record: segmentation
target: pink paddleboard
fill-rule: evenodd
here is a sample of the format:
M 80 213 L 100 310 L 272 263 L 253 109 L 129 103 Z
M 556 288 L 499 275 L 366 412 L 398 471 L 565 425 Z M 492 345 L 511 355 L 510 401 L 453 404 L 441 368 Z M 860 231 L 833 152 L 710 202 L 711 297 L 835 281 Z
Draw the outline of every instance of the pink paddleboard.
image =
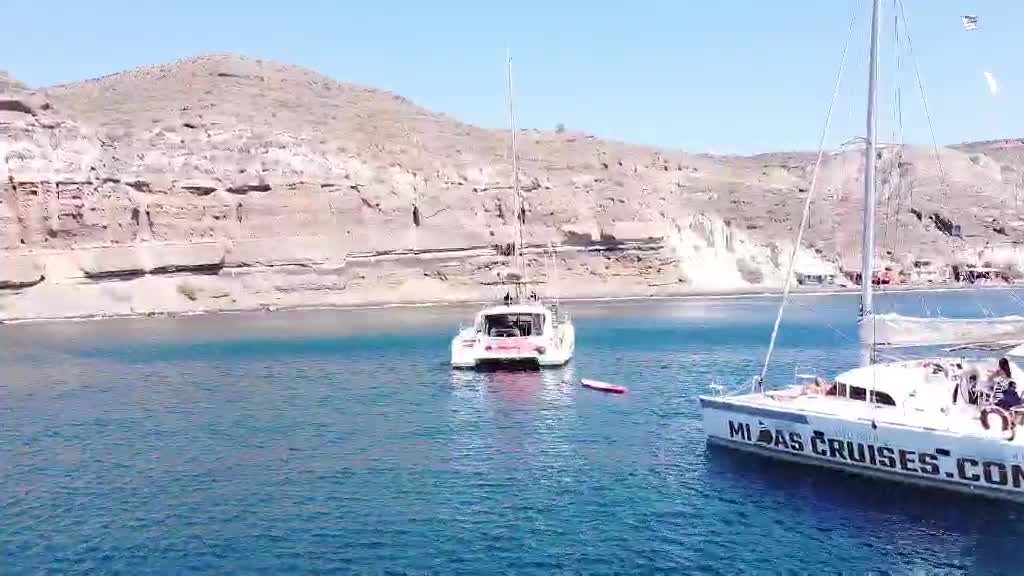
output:
M 599 381 L 587 379 L 581 379 L 580 382 L 585 387 L 605 392 L 619 394 L 623 394 L 628 390 L 624 387 L 615 385 Z

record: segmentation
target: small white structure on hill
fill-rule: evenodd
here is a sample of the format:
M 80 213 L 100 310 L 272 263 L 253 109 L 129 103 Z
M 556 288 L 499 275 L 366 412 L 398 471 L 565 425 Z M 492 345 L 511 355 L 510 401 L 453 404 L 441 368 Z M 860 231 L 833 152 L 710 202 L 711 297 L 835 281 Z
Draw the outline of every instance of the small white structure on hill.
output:
M 797 261 L 794 272 L 797 281 L 800 285 L 819 286 L 830 286 L 835 284 L 839 273 L 838 268 L 833 264 L 824 261 L 818 258 L 805 255 L 801 255 Z

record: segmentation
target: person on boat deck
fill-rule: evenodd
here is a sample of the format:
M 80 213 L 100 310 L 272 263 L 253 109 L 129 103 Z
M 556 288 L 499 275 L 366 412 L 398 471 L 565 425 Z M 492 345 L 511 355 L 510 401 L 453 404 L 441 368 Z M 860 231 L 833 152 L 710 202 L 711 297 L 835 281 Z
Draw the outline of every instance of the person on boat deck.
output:
M 1011 379 L 1012 377 L 1010 365 L 1008 359 L 1005 357 L 1001 357 L 998 363 L 998 368 L 990 377 L 994 380 L 1000 377 L 1003 377 L 1007 379 Z
M 815 376 L 814 382 L 805 386 L 803 391 L 806 393 L 822 395 L 836 395 L 836 387 L 835 383 L 829 383 L 819 376 Z
M 510 306 L 512 302 L 512 298 L 509 292 L 507 291 L 503 299 L 505 304 Z
M 976 373 L 968 375 L 968 404 L 978 404 L 979 400 L 979 390 L 978 375 Z
M 994 403 L 999 407 L 1005 410 L 1009 410 L 1021 404 L 1021 398 L 1016 390 L 1015 381 L 1009 381 L 1006 389 L 1001 393 L 1001 397 Z
M 512 316 L 506 316 L 502 318 L 502 327 L 508 329 L 518 330 L 517 324 Z
M 1012 374 L 1008 360 L 1004 357 L 999 359 L 998 368 L 989 374 L 988 381 L 987 391 L 991 394 L 990 399 L 991 403 L 1001 408 L 1008 409 L 1019 404 L 1021 400 L 1016 388 L 1015 383 L 1011 378 Z
M 820 376 L 816 376 L 815 381 L 803 387 L 802 392 L 806 394 L 823 394 L 825 390 L 825 382 Z
M 1012 376 L 1009 361 L 1004 357 L 999 360 L 997 369 L 988 374 L 987 378 L 983 385 L 985 390 L 993 394 L 993 398 L 1000 392 L 1007 388 L 1007 383 L 1011 380 Z

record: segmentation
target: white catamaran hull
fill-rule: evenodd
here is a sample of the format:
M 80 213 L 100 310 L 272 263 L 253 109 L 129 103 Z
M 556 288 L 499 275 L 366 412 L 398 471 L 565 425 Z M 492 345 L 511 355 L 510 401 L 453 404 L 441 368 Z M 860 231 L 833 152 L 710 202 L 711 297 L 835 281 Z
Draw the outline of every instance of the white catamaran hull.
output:
M 877 422 L 873 425 L 870 419 L 850 419 L 796 410 L 774 409 L 750 405 L 730 398 L 701 397 L 701 409 L 709 443 L 721 445 L 784 460 L 842 470 L 865 475 L 1000 498 L 1024 501 L 1024 446 L 1019 439 L 1009 441 L 997 436 L 967 435 Z

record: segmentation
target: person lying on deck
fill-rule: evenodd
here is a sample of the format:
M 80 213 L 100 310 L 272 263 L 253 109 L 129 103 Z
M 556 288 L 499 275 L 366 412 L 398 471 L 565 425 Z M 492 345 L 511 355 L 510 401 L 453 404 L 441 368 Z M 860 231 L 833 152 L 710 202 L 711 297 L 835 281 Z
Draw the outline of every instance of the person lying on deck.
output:
M 803 392 L 808 394 L 829 395 L 836 395 L 836 387 L 835 383 L 830 384 L 819 376 L 816 376 L 814 382 L 804 387 Z

